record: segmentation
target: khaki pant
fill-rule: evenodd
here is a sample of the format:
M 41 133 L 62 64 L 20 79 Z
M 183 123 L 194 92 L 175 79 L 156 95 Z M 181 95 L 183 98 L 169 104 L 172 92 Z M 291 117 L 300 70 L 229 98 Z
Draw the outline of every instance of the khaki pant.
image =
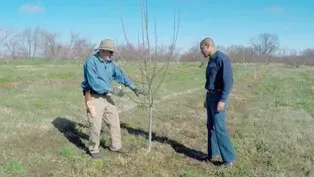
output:
M 90 124 L 89 131 L 89 150 L 91 153 L 95 153 L 99 152 L 100 138 L 100 134 L 102 125 L 102 121 L 104 121 L 109 129 L 111 145 L 110 143 L 110 149 L 114 151 L 119 149 L 122 147 L 121 143 L 120 122 L 117 107 L 116 107 L 114 102 L 110 96 L 99 95 L 93 94 L 92 97 L 92 103 L 95 108 L 95 115 L 91 115 L 89 109 L 87 109 L 87 117 Z

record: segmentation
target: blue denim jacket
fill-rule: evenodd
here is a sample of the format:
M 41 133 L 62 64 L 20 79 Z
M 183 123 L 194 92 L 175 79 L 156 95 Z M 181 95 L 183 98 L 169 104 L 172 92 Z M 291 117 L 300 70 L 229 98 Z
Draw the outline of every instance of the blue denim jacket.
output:
M 85 90 L 91 89 L 98 93 L 99 94 L 103 94 L 108 93 L 112 90 L 111 83 L 112 80 L 116 81 L 117 83 L 124 84 L 124 86 L 128 87 L 132 89 L 136 87 L 133 84 L 130 80 L 122 71 L 112 60 L 108 61 L 104 61 L 104 60 L 100 58 L 98 54 L 95 54 L 95 55 L 88 57 L 84 64 L 83 68 L 84 70 L 84 81 L 80 84 L 84 91 Z

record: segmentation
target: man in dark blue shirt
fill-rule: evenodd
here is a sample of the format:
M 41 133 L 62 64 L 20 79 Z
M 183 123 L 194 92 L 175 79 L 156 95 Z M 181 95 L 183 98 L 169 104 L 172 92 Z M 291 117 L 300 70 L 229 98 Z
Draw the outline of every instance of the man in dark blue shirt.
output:
M 224 166 L 229 166 L 233 164 L 235 160 L 235 155 L 226 125 L 226 111 L 228 103 L 229 96 L 233 86 L 233 73 L 232 69 L 231 62 L 228 56 L 221 52 L 216 50 L 214 41 L 210 38 L 206 38 L 201 41 L 200 45 L 200 49 L 204 57 L 209 57 L 209 61 L 206 70 L 206 78 L 205 89 L 207 90 L 206 97 L 204 104 L 204 107 L 207 108 L 207 118 L 208 140 L 208 155 L 205 159 L 211 161 L 216 158 L 220 155 L 222 158 Z

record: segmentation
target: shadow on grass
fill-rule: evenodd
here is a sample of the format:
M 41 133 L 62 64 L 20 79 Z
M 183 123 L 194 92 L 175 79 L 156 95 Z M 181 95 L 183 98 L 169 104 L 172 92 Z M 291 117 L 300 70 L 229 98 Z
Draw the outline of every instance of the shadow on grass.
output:
M 85 125 L 80 123 L 77 123 L 73 121 L 66 118 L 59 117 L 52 121 L 52 123 L 69 141 L 75 145 L 80 149 L 84 150 L 87 154 L 88 152 L 89 154 L 88 149 L 82 141 L 82 139 L 88 140 L 89 136 L 86 134 L 78 130 L 84 128 L 89 128 Z M 189 148 L 175 140 L 170 139 L 166 137 L 157 136 L 153 131 L 152 136 L 152 141 L 156 141 L 161 143 L 168 144 L 178 153 L 180 153 L 197 160 L 202 161 L 202 157 L 206 156 L 206 154 L 200 151 L 199 151 Z M 129 126 L 125 123 L 121 123 L 121 128 L 127 130 L 128 133 L 137 136 L 144 136 L 147 140 L 148 138 L 148 132 L 145 131 L 140 129 L 136 129 Z M 104 142 L 101 142 L 101 146 L 104 148 L 108 148 L 109 147 L 105 146 Z
M 52 121 L 52 123 L 68 140 L 70 142 L 77 146 L 77 148 L 84 150 L 87 153 L 89 153 L 88 149 L 84 143 L 83 143 L 82 139 L 89 140 L 89 136 L 78 129 L 83 128 L 89 128 L 85 125 L 80 123 L 77 123 L 73 121 L 66 118 L 59 117 Z M 106 147 L 103 141 L 101 141 L 101 146 L 104 148 L 109 148 L 107 147 Z
M 165 137 L 157 136 L 153 131 L 152 136 L 152 141 L 156 141 L 161 143 L 168 144 L 178 153 L 184 154 L 185 155 L 189 157 L 197 160 L 202 161 L 202 157 L 206 156 L 208 154 L 203 153 L 203 152 L 192 149 L 182 144 L 175 140 L 170 139 L 167 137 Z M 121 123 L 121 128 L 127 130 L 129 134 L 132 134 L 136 136 L 144 136 L 147 140 L 148 138 L 148 132 L 145 131 L 140 129 L 136 129 L 129 126 L 125 123 Z

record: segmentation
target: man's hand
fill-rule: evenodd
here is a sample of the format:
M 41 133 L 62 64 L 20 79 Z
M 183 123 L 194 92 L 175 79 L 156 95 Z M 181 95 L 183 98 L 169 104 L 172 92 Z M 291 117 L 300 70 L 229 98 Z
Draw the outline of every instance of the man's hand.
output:
M 135 87 L 135 88 L 131 90 L 137 95 L 135 96 L 139 97 L 139 93 L 140 94 L 144 95 L 144 92 L 140 90 Z
M 89 90 L 84 90 L 83 93 L 85 97 L 85 103 L 86 103 L 91 100 L 92 100 L 91 94 Z
M 123 90 L 119 88 L 113 87 L 111 93 L 120 97 L 124 96 L 124 94 Z
M 204 108 L 207 108 L 207 104 L 205 99 L 204 104 Z
M 225 103 L 221 101 L 219 101 L 217 107 L 217 111 L 219 112 L 223 110 L 225 106 Z
M 96 115 L 96 111 L 94 106 L 92 100 L 91 94 L 89 90 L 85 90 L 87 91 L 83 91 L 85 96 L 85 103 L 89 112 L 91 117 L 94 118 Z
M 96 117 L 96 110 L 92 102 L 92 100 L 90 100 L 86 102 L 86 105 L 89 111 L 90 115 L 92 118 Z

